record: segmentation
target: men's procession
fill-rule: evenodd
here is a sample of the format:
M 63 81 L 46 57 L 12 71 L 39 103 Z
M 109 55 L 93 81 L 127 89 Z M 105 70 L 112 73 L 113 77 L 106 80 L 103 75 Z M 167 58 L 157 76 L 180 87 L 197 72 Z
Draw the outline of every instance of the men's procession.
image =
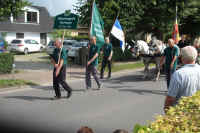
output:
M 138 0 L 127 1 L 119 0 L 76 0 L 68 1 L 62 0 L 58 1 L 50 0 L 43 1 L 39 0 L 5 0 L 0 2 L 0 116 L 1 128 L 3 132 L 22 132 L 84 133 L 130 133 L 195 133 L 200 132 L 199 114 L 200 110 L 200 22 L 200 0 L 167 0 L 146 0 L 142 1 Z

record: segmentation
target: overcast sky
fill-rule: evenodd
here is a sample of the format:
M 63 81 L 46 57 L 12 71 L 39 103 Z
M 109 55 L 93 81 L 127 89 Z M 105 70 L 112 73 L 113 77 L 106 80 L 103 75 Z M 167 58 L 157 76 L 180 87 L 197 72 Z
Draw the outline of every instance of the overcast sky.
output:
M 54 16 L 62 13 L 66 10 L 70 10 L 69 9 L 73 12 L 74 12 L 73 10 L 73 6 L 71 5 L 75 5 L 77 2 L 77 0 L 27 0 L 32 3 L 34 4 L 32 5 L 43 6 L 47 8 L 50 14 L 50 15 Z

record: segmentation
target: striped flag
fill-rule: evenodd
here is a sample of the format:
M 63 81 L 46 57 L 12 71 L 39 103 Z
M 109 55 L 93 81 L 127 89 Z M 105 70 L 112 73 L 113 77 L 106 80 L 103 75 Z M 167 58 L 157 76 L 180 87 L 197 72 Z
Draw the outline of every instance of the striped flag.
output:
M 117 18 L 112 28 L 111 33 L 111 34 L 119 40 L 120 40 L 120 46 L 124 52 L 125 48 L 125 38 L 124 33 L 120 24 L 119 20 Z
M 179 34 L 178 24 L 177 19 L 177 6 L 176 8 L 176 17 L 173 31 L 172 36 L 172 37 L 175 42 L 176 45 L 178 43 L 180 39 Z

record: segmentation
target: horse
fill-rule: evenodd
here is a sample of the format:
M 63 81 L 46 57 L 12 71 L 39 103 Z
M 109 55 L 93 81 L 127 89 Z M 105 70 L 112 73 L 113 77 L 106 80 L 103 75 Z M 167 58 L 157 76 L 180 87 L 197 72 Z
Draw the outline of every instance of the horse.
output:
M 144 75 L 143 77 L 144 79 L 152 77 L 151 72 L 150 74 L 149 67 L 150 63 L 154 63 L 156 66 L 156 76 L 154 80 L 156 81 L 159 80 L 160 74 L 160 63 L 161 55 L 163 54 L 165 47 L 166 49 L 165 44 L 164 44 L 159 40 L 152 40 L 150 47 L 145 41 L 141 40 L 136 41 L 136 42 L 132 40 L 133 43 L 135 43 L 135 45 L 133 49 L 133 56 L 137 56 L 135 57 L 141 56 L 145 67 L 144 70 Z

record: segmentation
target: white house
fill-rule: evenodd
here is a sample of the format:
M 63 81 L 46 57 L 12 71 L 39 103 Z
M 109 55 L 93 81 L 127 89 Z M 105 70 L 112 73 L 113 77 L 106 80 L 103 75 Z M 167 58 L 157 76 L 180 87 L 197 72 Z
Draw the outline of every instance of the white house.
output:
M 6 32 L 6 36 L 5 38 L 8 43 L 9 43 L 14 39 L 33 39 L 41 43 L 47 45 L 50 40 L 50 36 L 48 33 L 52 32 L 53 28 L 53 18 L 51 18 L 46 8 L 44 7 L 34 6 L 24 7 L 24 13 L 18 17 L 16 18 L 15 19 L 12 15 L 8 21 L 5 21 L 1 22 L 0 20 L 0 32 Z

